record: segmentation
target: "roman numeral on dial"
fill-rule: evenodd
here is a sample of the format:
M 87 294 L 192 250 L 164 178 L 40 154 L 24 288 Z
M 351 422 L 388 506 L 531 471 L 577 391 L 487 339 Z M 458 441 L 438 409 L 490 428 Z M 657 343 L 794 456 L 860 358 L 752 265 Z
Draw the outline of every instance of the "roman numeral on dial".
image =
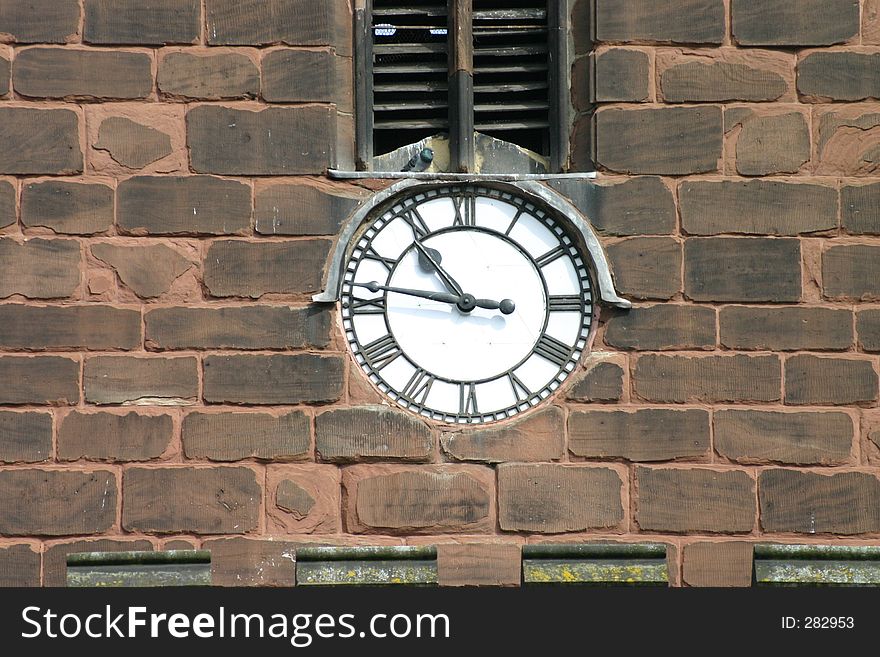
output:
M 562 244 L 553 249 L 536 258 L 535 263 L 542 268 L 566 254 L 566 249 Z
M 455 209 L 455 218 L 453 222 L 453 226 L 474 226 L 476 211 L 475 207 L 476 199 L 473 195 L 460 196 L 452 197 L 452 201 Z
M 511 371 L 507 376 L 513 391 L 515 397 L 518 403 L 525 401 L 532 395 L 532 391 L 513 373 Z
M 392 362 L 403 353 L 392 334 L 388 334 L 363 346 L 361 352 L 364 357 L 371 366 L 376 370 L 380 370 Z
M 371 246 L 364 250 L 363 258 L 380 262 L 390 273 L 396 263 L 395 259 L 382 256 Z
M 557 365 L 561 367 L 569 360 L 572 350 L 570 346 L 544 333 L 534 346 L 534 352 Z
M 420 240 L 428 235 L 430 231 L 424 220 L 414 207 L 399 216 L 410 226 L 415 238 Z
M 401 392 L 401 397 L 409 402 L 424 405 L 432 387 L 436 378 L 421 368 L 417 368 L 415 372 Z
M 524 212 L 524 210 L 520 208 L 517 211 L 505 232 L 505 235 L 509 235 Z
M 461 415 L 469 415 L 479 413 L 478 408 L 475 384 L 473 383 L 459 383 L 460 408 L 459 413 Z
M 582 298 L 578 295 L 550 295 L 548 302 L 548 308 L 550 312 L 559 311 L 580 311 L 582 308 Z
M 364 299 L 352 297 L 349 308 L 353 315 L 380 315 L 385 313 L 386 309 L 386 301 L 385 297 L 379 297 L 372 299 Z

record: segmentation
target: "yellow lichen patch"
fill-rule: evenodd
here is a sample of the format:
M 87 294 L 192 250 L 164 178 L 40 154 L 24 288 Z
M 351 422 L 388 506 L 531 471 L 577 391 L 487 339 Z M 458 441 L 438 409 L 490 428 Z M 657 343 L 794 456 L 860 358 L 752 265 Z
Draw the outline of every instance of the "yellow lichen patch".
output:
M 536 559 L 524 561 L 524 580 L 528 583 L 586 583 L 593 584 L 610 583 L 641 584 L 662 584 L 668 582 L 668 578 L 665 560 L 659 559 L 649 562 L 643 561 L 629 564 L 626 560 L 569 560 Z
M 437 584 L 437 573 L 436 562 L 432 560 L 396 560 L 367 560 L 353 562 L 339 561 L 305 561 L 297 563 L 297 583 L 309 585 L 406 585 L 410 584 L 421 585 Z

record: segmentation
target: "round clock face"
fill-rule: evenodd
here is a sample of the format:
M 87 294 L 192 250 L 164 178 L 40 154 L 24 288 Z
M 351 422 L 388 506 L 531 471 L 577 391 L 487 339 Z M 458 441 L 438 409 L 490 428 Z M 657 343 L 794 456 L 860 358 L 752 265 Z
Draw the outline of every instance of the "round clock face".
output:
M 379 389 L 399 405 L 432 419 L 454 423 L 483 423 L 509 418 L 548 398 L 574 369 L 586 345 L 593 308 L 590 280 L 585 259 L 564 227 L 538 204 L 509 192 L 480 186 L 458 185 L 421 190 L 399 200 L 369 223 L 352 248 L 344 275 L 341 298 L 343 325 L 356 362 Z

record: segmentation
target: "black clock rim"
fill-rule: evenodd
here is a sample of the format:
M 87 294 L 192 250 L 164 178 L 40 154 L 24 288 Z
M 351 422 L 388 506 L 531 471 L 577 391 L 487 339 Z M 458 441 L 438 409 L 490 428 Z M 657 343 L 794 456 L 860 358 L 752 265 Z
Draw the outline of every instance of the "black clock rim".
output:
M 484 184 L 441 184 L 406 192 L 385 203 L 372 214 L 363 231 L 352 240 L 352 246 L 346 257 L 342 286 L 341 303 L 345 309 L 346 301 L 354 296 L 351 283 L 348 279 L 353 253 L 356 249 L 366 250 L 386 225 L 405 214 L 412 207 L 437 198 L 451 198 L 469 195 L 507 202 L 527 212 L 546 225 L 549 217 L 551 225 L 559 226 L 568 244 L 563 243 L 558 233 L 552 231 L 566 248 L 566 255 L 571 258 L 582 287 L 580 294 L 580 326 L 574 346 L 568 349 L 565 361 L 558 367 L 555 375 L 537 391 L 513 405 L 483 413 L 454 413 L 432 408 L 407 397 L 385 380 L 381 373 L 363 353 L 350 312 L 347 318 L 343 312 L 343 321 L 348 320 L 351 326 L 343 329 L 354 336 L 355 342 L 346 337 L 356 364 L 382 393 L 403 408 L 424 417 L 453 424 L 486 424 L 506 420 L 537 406 L 548 399 L 571 374 L 587 349 L 595 309 L 593 277 L 590 266 L 591 260 L 583 255 L 584 250 L 554 211 L 524 195 Z M 435 375 L 418 364 L 401 348 L 388 322 L 387 311 L 381 314 L 388 334 L 392 336 L 403 358 L 416 369 L 429 373 L 434 379 L 459 386 L 485 383 L 509 377 L 518 368 L 536 353 L 534 347 L 545 333 L 550 316 L 549 295 L 546 280 L 534 257 L 509 235 L 483 226 L 448 226 L 432 232 L 427 236 L 462 230 L 473 230 L 487 233 L 505 240 L 532 263 L 540 278 L 545 298 L 545 315 L 541 333 L 524 358 L 515 365 L 494 376 L 474 381 L 461 381 Z M 387 277 L 386 282 L 390 280 L 400 261 L 415 245 L 409 245 L 397 258 Z M 366 234 L 379 221 L 383 222 L 374 235 L 366 238 Z M 395 205 L 410 204 L 392 213 Z M 581 266 L 577 265 L 575 258 L 581 259 Z M 363 363 L 358 362 L 358 356 L 363 359 Z M 380 297 L 387 299 L 387 292 Z M 417 200 L 421 194 L 427 197 Z
M 564 363 L 557 368 L 556 375 L 538 390 L 515 404 L 508 407 L 482 413 L 457 413 L 441 411 L 419 403 L 403 394 L 385 380 L 381 373 L 382 368 L 378 368 L 362 352 L 363 346 L 357 338 L 353 323 L 350 330 L 355 337 L 355 344 L 349 338 L 348 343 L 353 347 L 357 347 L 356 352 L 366 362 L 357 364 L 370 378 L 374 377 L 379 381 L 373 381 L 385 396 L 389 397 L 402 407 L 423 416 L 438 420 L 459 423 L 464 419 L 486 423 L 503 420 L 536 406 L 552 394 L 571 373 L 585 350 L 588 340 L 592 317 L 593 299 L 592 291 L 593 287 L 586 260 L 573 244 L 569 244 L 569 249 L 574 248 L 574 253 L 569 252 L 569 257 L 580 257 L 582 261 L 581 266 L 585 275 L 578 274 L 582 281 L 586 280 L 587 284 L 584 288 L 581 296 L 581 327 L 578 337 L 574 346 L 570 348 L 566 345 L 567 354 Z M 518 367 L 535 353 L 534 347 L 526 357 L 512 368 L 497 375 L 484 379 L 472 382 L 464 382 L 430 374 L 437 379 L 448 383 L 460 386 L 494 381 L 508 376 Z M 457 226 L 439 229 L 431 234 L 447 231 L 451 229 L 482 229 L 486 232 L 504 237 L 509 241 L 530 260 L 535 264 L 531 254 L 526 251 L 514 240 L 507 235 L 485 227 L 469 226 L 465 227 Z M 411 195 L 401 201 L 400 199 L 378 217 L 368 226 L 373 228 L 378 221 L 382 219 L 382 225 L 376 230 L 378 235 L 386 224 L 401 216 L 402 212 L 399 211 L 387 217 L 383 217 L 395 205 L 401 202 L 411 201 L 414 206 L 416 201 Z M 456 196 L 460 196 L 462 186 L 444 186 L 439 189 L 440 193 L 435 192 L 429 199 Z M 507 196 L 522 203 L 529 204 L 528 200 L 520 196 L 482 186 L 472 186 L 479 190 L 495 191 L 504 200 L 509 200 L 502 197 Z M 400 348 L 400 353 L 409 364 L 418 370 L 427 371 L 418 364 L 404 351 Z M 375 236 L 367 237 L 367 245 L 360 245 L 366 236 L 362 234 L 357 241 L 361 249 L 369 248 Z M 396 344 L 396 337 L 387 322 L 387 317 L 383 312 L 383 320 L 389 335 L 393 336 Z M 547 217 L 548 213 L 539 206 L 531 203 L 535 211 Z M 552 223 L 559 223 L 552 214 L 548 214 Z M 349 283 L 345 293 L 350 297 L 352 293 Z M 569 232 L 563 228 L 565 237 L 572 241 Z M 487 198 L 495 198 L 494 195 L 478 194 Z M 545 312 L 545 320 L 549 318 L 549 307 Z M 535 267 L 544 282 L 540 267 Z M 578 346 L 580 341 L 584 342 L 583 348 Z M 589 312 L 584 308 L 589 305 Z M 573 356 L 578 352 L 577 359 Z M 545 219 L 539 216 L 539 220 Z M 349 271 L 350 267 L 345 270 Z

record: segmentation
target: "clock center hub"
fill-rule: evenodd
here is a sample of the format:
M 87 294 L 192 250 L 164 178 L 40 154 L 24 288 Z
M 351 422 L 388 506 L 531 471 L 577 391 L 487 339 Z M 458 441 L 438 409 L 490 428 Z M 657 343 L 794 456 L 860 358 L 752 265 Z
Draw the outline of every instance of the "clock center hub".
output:
M 463 294 L 455 305 L 393 292 L 387 292 L 387 316 L 390 329 L 404 352 L 434 375 L 454 380 L 478 381 L 495 377 L 514 367 L 529 355 L 544 330 L 546 294 L 544 281 L 532 260 L 502 235 L 477 228 L 452 228 L 433 233 L 422 241 L 423 246 L 442 254 L 442 267 L 461 286 Z M 389 280 L 388 286 L 440 292 L 450 291 L 435 271 L 426 271 L 419 259 L 419 250 L 412 246 L 399 260 Z M 503 308 L 488 309 L 477 307 L 477 299 L 510 300 Z
M 463 312 L 468 313 L 476 308 L 476 299 L 472 295 L 468 294 L 464 294 L 457 303 L 457 307 Z

